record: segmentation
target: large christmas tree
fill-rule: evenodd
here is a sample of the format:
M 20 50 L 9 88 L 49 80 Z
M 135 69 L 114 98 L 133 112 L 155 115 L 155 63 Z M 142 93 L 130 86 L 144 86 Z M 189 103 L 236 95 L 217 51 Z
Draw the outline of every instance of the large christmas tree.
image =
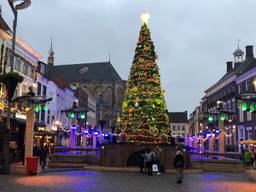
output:
M 161 87 L 160 80 L 159 69 L 156 63 L 156 54 L 154 50 L 154 46 L 150 36 L 150 32 L 147 21 L 149 15 L 145 12 L 142 16 L 143 23 L 141 29 L 131 69 L 127 82 L 126 93 L 123 101 L 122 112 L 120 119 L 120 124 L 121 134 L 126 134 L 126 142 L 152 144 L 167 143 L 167 136 L 169 132 L 168 128 L 169 126 L 169 120 L 167 107 L 164 98 L 164 91 Z

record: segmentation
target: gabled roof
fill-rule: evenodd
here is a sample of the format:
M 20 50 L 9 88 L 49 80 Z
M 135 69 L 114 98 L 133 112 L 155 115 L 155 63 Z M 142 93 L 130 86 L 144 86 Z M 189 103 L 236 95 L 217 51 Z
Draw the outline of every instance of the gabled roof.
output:
M 237 67 L 235 67 L 234 68 L 225 74 L 213 85 L 204 91 L 207 92 L 211 90 L 215 87 L 222 83 L 223 82 L 227 80 L 235 75 L 238 76 L 250 70 L 251 69 L 256 67 L 256 59 L 254 58 L 250 58 L 241 62 L 235 63 L 235 66 L 237 65 Z
M 122 80 L 121 78 L 114 68 L 110 62 L 99 62 L 95 63 L 87 63 L 77 64 L 59 65 L 55 65 L 53 66 L 47 65 L 47 76 L 52 77 L 61 77 L 65 79 L 68 82 L 88 81 L 95 80 Z
M 186 123 L 188 122 L 187 111 L 183 112 L 170 112 L 168 113 L 169 117 L 170 123 Z
M 251 58 L 246 60 L 242 62 L 241 62 L 235 71 L 235 73 L 239 75 L 248 71 L 251 69 L 256 67 L 256 60 L 255 58 Z
M 52 80 L 58 87 L 62 89 L 69 88 L 70 88 L 67 82 L 61 77 L 53 77 Z

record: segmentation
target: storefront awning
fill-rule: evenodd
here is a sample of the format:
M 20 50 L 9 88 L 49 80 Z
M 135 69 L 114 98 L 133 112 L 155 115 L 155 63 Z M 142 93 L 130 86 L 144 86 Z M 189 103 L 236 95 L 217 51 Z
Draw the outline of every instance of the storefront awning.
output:
M 256 146 L 256 140 L 246 140 L 239 142 L 242 144 L 248 144 L 246 145 L 255 144 Z

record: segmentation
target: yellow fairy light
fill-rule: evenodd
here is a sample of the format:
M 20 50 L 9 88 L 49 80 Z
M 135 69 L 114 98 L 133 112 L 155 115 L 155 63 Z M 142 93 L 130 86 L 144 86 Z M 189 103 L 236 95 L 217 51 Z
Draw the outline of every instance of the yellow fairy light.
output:
M 31 109 L 28 107 L 24 109 L 26 110 L 25 111 L 27 112 Z
M 148 24 L 148 21 L 150 17 L 149 13 L 145 12 L 141 15 L 141 18 L 143 24 L 145 24 L 143 23 Z

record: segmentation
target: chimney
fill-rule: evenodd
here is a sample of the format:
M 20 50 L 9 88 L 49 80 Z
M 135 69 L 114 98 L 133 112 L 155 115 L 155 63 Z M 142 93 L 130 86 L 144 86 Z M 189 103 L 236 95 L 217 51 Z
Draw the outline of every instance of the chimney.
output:
M 234 62 L 234 69 L 238 68 L 241 63 L 240 62 L 236 62 L 235 64 Z
M 227 73 L 231 71 L 233 68 L 233 62 L 232 61 L 228 61 L 226 62 L 227 68 L 227 72 L 226 70 Z
M 246 59 L 249 59 L 254 58 L 253 50 L 253 46 L 251 45 L 247 45 L 246 48 Z

